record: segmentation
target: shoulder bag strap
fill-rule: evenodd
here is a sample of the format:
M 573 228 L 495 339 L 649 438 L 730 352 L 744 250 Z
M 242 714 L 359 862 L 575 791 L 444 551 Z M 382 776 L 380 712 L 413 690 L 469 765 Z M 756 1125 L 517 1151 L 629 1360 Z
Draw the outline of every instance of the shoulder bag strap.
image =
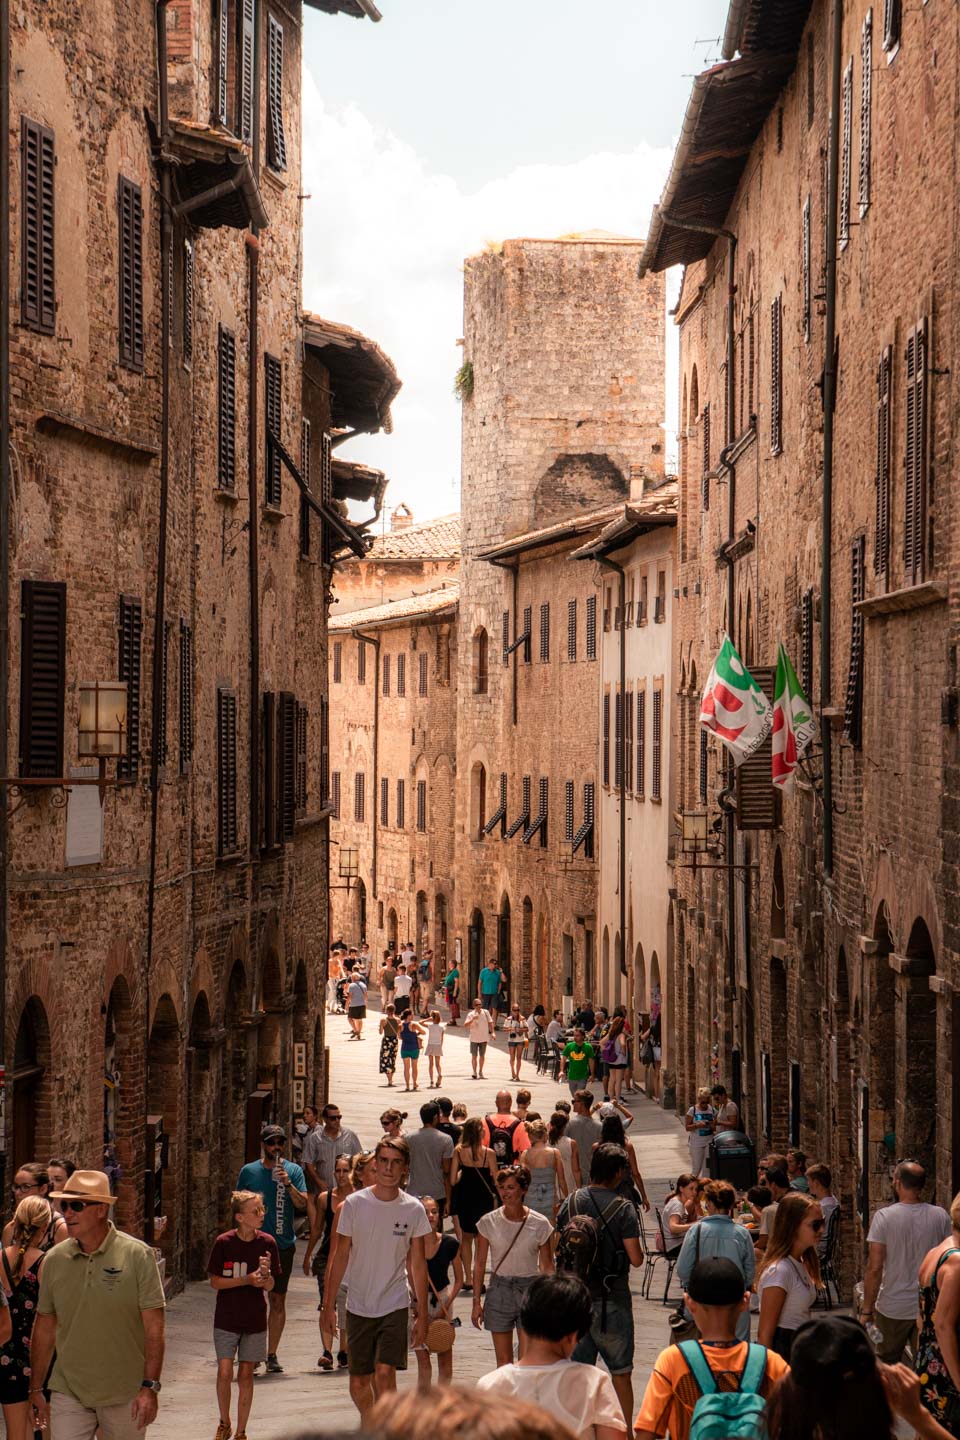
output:
M 514 1236 L 506 1250 L 491 1273 L 491 1279 L 495 1277 L 517 1242 L 531 1212 L 527 1210 L 517 1232 Z
M 713 1373 L 698 1341 L 684 1341 L 680 1343 L 679 1348 L 700 1391 L 701 1395 L 711 1395 L 717 1392 L 718 1388 Z
M 767 1352 L 765 1347 L 752 1342 L 749 1346 L 747 1360 L 738 1386 L 739 1392 L 747 1394 L 758 1394 L 764 1378 L 766 1367 Z

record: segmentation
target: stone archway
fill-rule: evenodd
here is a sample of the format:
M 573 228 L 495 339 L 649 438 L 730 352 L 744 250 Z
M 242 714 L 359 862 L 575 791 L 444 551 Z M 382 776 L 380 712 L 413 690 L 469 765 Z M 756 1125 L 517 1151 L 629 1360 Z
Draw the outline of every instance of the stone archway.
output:
M 157 1002 L 149 1034 L 147 1065 L 147 1100 L 148 1126 L 155 1139 L 153 1153 L 147 1152 L 147 1185 L 145 1199 L 145 1240 L 159 1246 L 167 1259 L 168 1269 L 172 1271 L 176 1257 L 182 1254 L 181 1227 L 181 1200 L 179 1178 L 180 1143 L 182 1138 L 182 1056 L 179 1020 L 174 1002 L 169 993 L 164 991 Z M 167 1218 L 162 1233 L 157 1237 L 153 1226 L 163 1217 Z
M 257 1031 L 251 1027 L 251 1003 L 243 960 L 237 955 L 230 971 L 226 994 L 225 1019 L 227 1032 L 223 1084 L 221 1139 L 222 1154 L 225 1158 L 225 1175 L 221 1197 L 221 1214 L 229 1198 L 232 1182 L 247 1159 L 245 1142 L 247 1096 L 255 1085 L 255 1071 L 248 1036 L 255 1047 Z
M 212 1133 L 215 1121 L 214 1112 L 218 1087 L 216 1081 L 211 1018 L 207 993 L 201 990 L 195 999 L 191 1015 L 187 1047 L 186 1154 L 186 1181 L 188 1202 L 184 1207 L 186 1239 L 186 1278 L 197 1279 L 204 1277 L 210 1237 L 217 1232 L 219 1220 L 216 1189 L 211 1184 L 211 1153 L 206 1137 Z
M 925 1167 L 930 1183 L 935 1184 L 937 1169 L 937 1148 L 936 1144 L 938 1071 L 937 1058 L 937 995 L 930 990 L 929 979 L 936 974 L 936 957 L 928 928 L 923 918 L 917 918 L 911 928 L 905 954 L 910 971 L 901 980 L 905 993 L 905 1036 L 902 1092 L 897 1093 L 897 1152 L 900 1156 L 915 1158 Z
M 890 1165 L 896 1157 L 896 1112 L 899 1089 L 896 1036 L 896 994 L 895 977 L 889 962 L 893 947 L 887 907 L 881 904 L 875 917 L 873 935 L 875 947 L 867 979 L 865 1003 L 870 1020 L 866 1048 L 868 1071 L 867 1095 L 863 1104 L 862 1147 L 868 1162 L 864 1185 L 865 1213 L 871 1213 L 888 1198 Z
M 10 1177 L 23 1164 L 50 1154 L 52 1146 L 53 1097 L 52 1090 L 50 1029 L 46 1010 L 39 997 L 32 995 L 25 1002 L 18 1021 L 14 1049 L 12 1083 L 12 1124 Z
M 479 975 L 485 962 L 485 925 L 482 910 L 477 908 L 473 911 L 468 929 L 467 982 L 466 996 L 461 992 L 461 1009 L 467 1010 L 478 993 Z

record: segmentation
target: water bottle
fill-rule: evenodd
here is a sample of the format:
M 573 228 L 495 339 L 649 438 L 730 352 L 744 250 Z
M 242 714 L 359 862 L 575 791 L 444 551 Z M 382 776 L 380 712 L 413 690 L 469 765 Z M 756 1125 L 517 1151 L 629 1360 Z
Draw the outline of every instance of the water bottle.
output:
M 882 1345 L 884 1338 L 882 1332 L 872 1319 L 865 1327 L 867 1335 L 873 1346 L 878 1352 Z

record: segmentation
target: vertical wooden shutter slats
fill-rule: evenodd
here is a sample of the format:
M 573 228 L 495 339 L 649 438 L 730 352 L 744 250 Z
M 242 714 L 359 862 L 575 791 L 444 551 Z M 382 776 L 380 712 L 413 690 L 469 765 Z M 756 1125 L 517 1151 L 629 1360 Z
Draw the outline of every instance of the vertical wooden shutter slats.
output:
M 194 288 L 194 252 L 192 242 L 186 240 L 183 249 L 183 296 L 182 319 L 182 350 L 184 365 L 191 365 L 193 352 Z
M 548 601 L 540 605 L 540 661 L 544 663 L 549 662 L 550 638 L 550 606 Z
M 523 628 L 522 632 L 524 636 L 522 657 L 525 664 L 530 664 L 532 659 L 532 642 L 531 638 L 532 624 L 532 606 L 526 606 L 523 611 Z
M 849 242 L 850 234 L 852 147 L 853 69 L 853 62 L 851 57 L 844 71 L 842 84 L 840 180 L 838 237 L 840 249 L 844 249 Z
M 909 333 L 906 346 L 906 385 L 904 550 L 904 560 L 907 584 L 918 584 L 924 579 L 926 556 L 927 497 L 927 426 L 928 420 L 927 375 L 928 323 L 924 317 Z
M 814 641 L 813 630 L 813 616 L 814 612 L 812 588 L 808 588 L 803 595 L 801 605 L 801 685 L 808 700 L 812 702 Z
M 597 599 L 595 595 L 589 595 L 586 601 L 586 659 L 591 660 L 596 659 L 597 651 L 596 641 L 597 631 Z
M 55 187 L 54 183 L 55 157 L 54 131 L 22 116 L 21 123 L 21 228 L 21 319 L 24 325 L 42 333 L 54 334 L 55 326 Z
M 283 80 L 284 34 L 280 23 L 271 14 L 268 19 L 267 107 L 268 111 L 268 129 L 269 161 L 271 168 L 281 171 L 287 169 L 287 158 L 283 111 Z
M 226 127 L 228 123 L 228 110 L 229 18 L 230 0 L 217 0 L 217 31 L 216 82 L 216 117 L 220 124 Z
M 779 294 L 771 303 L 771 377 L 770 420 L 771 452 L 776 455 L 782 452 L 783 444 L 782 419 L 782 298 Z
M 270 440 L 271 433 L 277 440 L 282 440 L 282 366 L 280 360 L 269 354 L 264 354 L 265 401 L 265 418 L 267 432 L 265 486 L 265 500 L 268 505 L 279 506 L 282 500 L 281 463 L 280 457 Z
M 240 137 L 246 144 L 253 144 L 253 97 L 255 30 L 255 0 L 241 0 L 242 7 L 241 14 L 240 61 L 239 67 L 240 85 Z
M 418 693 L 420 697 L 426 696 L 428 692 L 428 657 L 426 652 L 421 652 L 418 657 Z
M 886 575 L 889 568 L 890 548 L 892 376 L 893 357 L 892 347 L 886 346 L 881 353 L 877 371 L 877 422 L 876 427 L 875 528 L 874 569 L 876 574 Z
M 331 780 L 331 807 L 335 818 L 339 819 L 341 812 L 341 776 L 339 771 L 332 773 Z
M 645 793 L 645 749 L 646 735 L 645 731 L 646 695 L 646 688 L 637 690 L 636 705 L 636 780 L 635 789 L 637 797 L 642 798 Z
M 127 754 L 118 760 L 117 776 L 126 779 L 136 779 L 139 769 L 139 720 L 141 696 L 141 665 L 142 609 L 139 599 L 122 596 L 119 603 L 118 637 L 119 643 L 119 678 L 128 683 L 127 732 Z
M 168 713 L 168 650 L 170 623 L 165 621 L 162 639 L 161 666 L 160 720 L 160 733 L 156 740 L 158 751 L 158 764 L 162 767 L 166 765 L 168 756 L 167 729 Z
M 901 27 L 901 0 L 884 0 L 884 24 L 883 47 L 884 51 L 893 50 L 900 43 Z
M 861 535 L 853 541 L 851 555 L 851 629 L 850 654 L 844 720 L 845 732 L 852 745 L 859 748 L 862 742 L 862 719 L 864 640 L 864 616 L 855 606 L 865 598 L 865 538 Z
M 396 690 L 397 696 L 401 698 L 405 696 L 405 679 L 406 657 L 404 653 L 397 654 L 396 675 Z
M 567 611 L 567 660 L 576 662 L 577 656 L 577 599 L 568 600 Z
M 652 769 L 651 796 L 653 800 L 661 800 L 662 760 L 662 715 L 663 693 L 660 688 L 653 690 L 652 725 Z
M 320 700 L 320 799 L 322 807 L 326 807 L 331 799 L 330 754 L 329 719 L 329 699 L 324 695 Z
M 602 765 L 602 780 L 604 785 L 608 787 L 610 780 L 610 759 L 609 755 L 610 739 L 610 695 L 608 690 L 603 697 L 603 742 Z
M 236 478 L 235 465 L 236 399 L 236 347 L 234 333 L 220 324 L 218 342 L 218 468 L 217 481 L 219 489 L 233 493 L 235 489 Z
M 300 458 L 301 474 L 307 489 L 312 491 L 311 478 L 311 422 L 307 417 L 301 417 L 301 454 Z M 301 492 L 300 499 L 300 555 L 307 558 L 310 554 L 311 538 L 311 508 L 306 497 Z
M 574 837 L 574 804 L 575 786 L 573 781 L 565 781 L 565 790 L 564 829 L 564 839 L 571 842 Z
M 774 829 L 779 823 L 779 794 L 772 782 L 772 734 L 768 734 L 763 744 L 736 769 L 737 807 L 737 824 L 740 829 Z M 775 687 L 775 667 L 751 666 L 751 673 L 764 694 L 772 703 Z
M 809 343 L 811 336 L 812 309 L 811 246 L 811 198 L 808 194 L 803 207 L 802 218 L 802 259 L 803 281 L 803 329 L 805 342 Z
M 625 748 L 624 770 L 626 786 L 629 791 L 633 791 L 634 767 L 633 749 L 634 739 L 634 714 L 633 691 L 629 690 L 624 697 Z
M 708 743 L 706 730 L 702 727 L 700 728 L 699 745 L 698 785 L 700 803 L 705 806 L 708 798 Z
M 218 692 L 217 721 L 218 811 L 218 853 L 222 856 L 236 853 L 238 846 L 237 819 L 237 749 L 236 726 L 236 695 L 231 691 L 220 688 Z
M 180 710 L 179 723 L 179 760 L 181 773 L 192 760 L 193 734 L 192 690 L 192 629 L 185 621 L 180 621 L 179 674 Z
M 296 789 L 295 806 L 297 815 L 302 816 L 306 814 L 307 804 L 308 753 L 307 749 L 308 731 L 308 709 L 297 702 L 295 708 L 296 770 Z
M 422 780 L 417 782 L 417 798 L 416 802 L 417 808 L 416 827 L 419 832 L 426 832 L 426 782 Z
M 615 693 L 614 709 L 614 786 L 619 788 L 623 774 L 623 757 L 622 752 L 623 730 L 623 708 L 624 696 L 619 689 Z
M 142 231 L 143 222 L 141 188 L 121 175 L 118 181 L 119 274 L 119 356 L 121 364 L 130 369 L 142 370 L 144 358 L 144 329 Z
M 405 829 L 405 783 L 402 778 L 397 780 L 396 797 L 396 824 L 398 829 Z
M 282 843 L 292 840 L 294 834 L 296 805 L 296 770 L 297 764 L 296 749 L 296 703 L 294 694 L 282 691 L 279 696 L 278 715 L 278 836 Z
M 702 463 L 701 486 L 701 501 L 703 510 L 709 510 L 710 498 L 710 458 L 711 454 L 710 443 L 710 407 L 709 403 L 704 406 L 701 419 L 702 431 Z
M 20 723 L 20 754 L 19 773 L 24 776 L 58 778 L 63 776 L 64 709 L 65 699 L 66 586 L 63 582 L 23 580 L 22 588 Z
M 861 41 L 861 106 L 859 181 L 859 205 L 861 219 L 869 208 L 871 193 L 872 121 L 872 34 L 873 14 L 872 9 L 867 12 L 863 22 Z

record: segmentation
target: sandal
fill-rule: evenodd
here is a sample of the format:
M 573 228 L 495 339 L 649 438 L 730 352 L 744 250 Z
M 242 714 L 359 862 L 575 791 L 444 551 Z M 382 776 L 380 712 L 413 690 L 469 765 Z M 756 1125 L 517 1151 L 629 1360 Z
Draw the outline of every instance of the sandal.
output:
M 232 1427 L 230 1421 L 224 1421 L 220 1420 L 217 1431 L 216 1430 L 215 1440 L 229 1440 L 232 1433 Z

